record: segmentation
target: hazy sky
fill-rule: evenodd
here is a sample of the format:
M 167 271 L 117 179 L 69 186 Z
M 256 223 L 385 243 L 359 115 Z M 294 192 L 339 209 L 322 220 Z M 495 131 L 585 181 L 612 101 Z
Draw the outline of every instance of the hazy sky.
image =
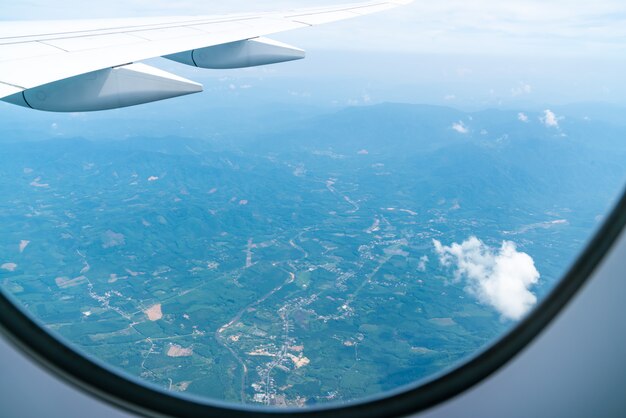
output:
M 434 1 L 416 0 L 413 4 L 384 13 L 326 26 L 322 28 L 292 32 L 288 37 L 303 44 L 336 49 L 376 49 L 437 53 L 469 53 L 478 52 L 557 55 L 585 55 L 624 54 L 626 50 L 626 2 L 622 0 L 444 0 Z M 0 0 L 0 19 L 39 19 L 125 17 L 163 15 L 206 14 L 262 10 L 266 11 L 334 4 L 351 3 L 345 0 L 245 0 L 194 0 L 178 1 L 156 0 L 108 0 L 104 1 L 64 0 L 44 0 L 16 1 Z
M 241 70 L 216 71 L 196 69 L 161 59 L 150 63 L 204 84 L 206 93 L 185 101 L 239 104 L 255 100 L 339 106 L 393 101 L 438 104 L 469 109 L 504 106 L 542 109 L 545 105 L 595 101 L 626 104 L 626 0 L 417 0 L 410 5 L 370 16 L 277 34 L 271 37 L 307 49 L 307 59 L 291 63 Z M 0 19 L 52 19 L 128 17 L 166 15 L 215 14 L 280 10 L 349 3 L 345 0 L 194 0 L 176 1 L 154 0 L 24 0 L 16 1 L 0 0 Z

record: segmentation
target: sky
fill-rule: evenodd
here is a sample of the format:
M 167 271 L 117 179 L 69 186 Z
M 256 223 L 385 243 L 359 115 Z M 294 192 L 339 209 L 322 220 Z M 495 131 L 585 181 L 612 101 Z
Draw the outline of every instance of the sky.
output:
M 622 0 L 555 0 L 549 1 L 523 0 L 445 0 L 433 1 L 417 0 L 412 4 L 385 12 L 340 22 L 277 34 L 273 38 L 306 49 L 308 58 L 301 61 L 251 69 L 222 71 L 201 70 L 159 59 L 148 63 L 205 84 L 205 94 L 218 95 L 221 102 L 245 96 L 248 101 L 260 99 L 311 105 L 336 106 L 364 105 L 390 101 L 447 105 L 467 110 L 502 107 L 524 110 L 540 110 L 556 105 L 586 102 L 601 102 L 626 106 L 626 2 Z M 169 15 L 217 14 L 280 10 L 346 3 L 350 0 L 254 0 L 205 1 L 125 0 L 92 1 L 76 0 L 36 0 L 14 1 L 0 0 L 0 20 L 133 17 Z
M 408 51 L 425 53 L 483 53 L 487 51 L 499 53 L 565 55 L 621 53 L 626 52 L 626 3 L 622 0 L 507 0 L 457 0 L 435 1 L 417 0 L 412 4 L 382 14 L 356 19 L 352 22 L 336 23 L 315 31 L 295 33 L 291 38 L 305 42 L 314 39 L 318 47 Z M 12 1 L 0 0 L 0 19 L 48 19 L 126 17 L 225 13 L 234 12 L 267 11 L 349 3 L 349 0 L 257 0 L 253 2 L 241 0 L 195 0 L 177 1 L 155 0 L 109 0 L 105 1 L 61 0 L 54 1 L 46 0 Z

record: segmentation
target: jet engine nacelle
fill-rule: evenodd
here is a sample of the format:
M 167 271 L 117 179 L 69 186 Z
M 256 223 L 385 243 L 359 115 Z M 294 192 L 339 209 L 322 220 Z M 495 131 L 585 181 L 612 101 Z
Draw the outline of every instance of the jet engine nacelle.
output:
M 125 107 L 157 101 L 203 91 L 202 85 L 150 66 L 143 64 L 129 64 L 123 66 L 105 69 L 54 82 L 24 91 L 1 99 L 7 102 L 18 105 L 44 111 L 65 112 L 78 112 L 97 111 Z
M 285 62 L 305 58 L 305 51 L 287 44 L 265 38 L 256 38 L 234 42 L 168 55 L 165 58 L 181 63 L 202 68 L 215 69 L 229 69 L 251 67 Z

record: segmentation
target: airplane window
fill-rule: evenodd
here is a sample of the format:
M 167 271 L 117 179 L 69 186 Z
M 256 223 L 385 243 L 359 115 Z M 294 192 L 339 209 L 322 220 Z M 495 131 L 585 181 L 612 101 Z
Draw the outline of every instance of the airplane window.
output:
M 520 330 L 543 302 L 551 298 L 582 252 L 598 250 L 589 244 L 617 203 L 626 179 L 626 95 L 623 22 L 615 17 L 626 11 L 622 2 L 459 2 L 392 4 L 397 7 L 371 14 L 340 8 L 327 11 L 336 1 L 315 1 L 323 10 L 305 13 L 267 40 L 256 35 L 204 49 L 172 51 L 137 63 L 94 68 L 23 90 L 3 79 L 9 67 L 0 58 L 0 89 L 19 89 L 0 100 L 0 285 L 3 297 L 16 305 L 0 314 L 8 324 L 23 312 L 38 325 L 37 338 L 50 338 L 49 354 L 58 360 L 55 367 L 100 376 L 86 386 L 131 392 L 150 391 L 156 409 L 210 407 L 260 413 L 293 409 L 326 412 L 325 408 L 373 404 L 446 378 Z M 129 34 L 109 33 L 97 46 L 114 49 L 128 39 L 157 43 L 174 29 L 160 23 L 159 16 L 217 14 L 210 22 L 175 21 L 176 39 L 207 33 L 219 25 L 276 25 L 277 17 L 249 17 L 253 11 L 285 9 L 285 2 L 186 2 L 182 5 L 120 1 L 97 2 L 86 9 L 63 1 L 4 4 L 4 19 L 148 18 L 152 21 L 128 20 L 123 26 L 152 25 Z M 38 47 L 84 54 L 90 36 L 69 39 L 63 21 Z M 0 22 L 0 54 L 21 29 Z M 286 9 L 311 7 L 311 2 L 291 1 Z M 226 12 L 249 14 L 234 20 Z M 72 349 L 62 352 L 54 340 Z M 105 96 L 114 83 L 116 96 Z

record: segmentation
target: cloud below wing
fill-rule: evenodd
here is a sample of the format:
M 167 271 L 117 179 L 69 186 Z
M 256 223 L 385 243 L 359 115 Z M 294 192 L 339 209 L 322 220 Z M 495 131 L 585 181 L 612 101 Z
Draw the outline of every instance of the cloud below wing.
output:
M 464 121 L 461 121 L 453 123 L 451 129 L 461 134 L 465 134 L 469 133 L 469 129 L 467 128 L 463 122 Z
M 466 291 L 477 298 L 480 302 L 494 308 L 506 319 L 518 320 L 524 315 L 536 304 L 537 299 L 530 289 L 538 282 L 540 275 L 535 266 L 534 261 L 528 254 L 518 251 L 515 244 L 510 241 L 504 241 L 499 249 L 491 248 L 474 236 L 461 243 L 454 243 L 449 246 L 444 246 L 441 242 L 434 240 L 434 247 L 441 265 L 454 270 L 455 280 L 464 282 Z
M 555 114 L 555 113 L 548 109 L 544 110 L 544 114 L 540 119 L 543 124 L 547 127 L 552 128 L 558 128 L 559 126 L 559 119 Z

